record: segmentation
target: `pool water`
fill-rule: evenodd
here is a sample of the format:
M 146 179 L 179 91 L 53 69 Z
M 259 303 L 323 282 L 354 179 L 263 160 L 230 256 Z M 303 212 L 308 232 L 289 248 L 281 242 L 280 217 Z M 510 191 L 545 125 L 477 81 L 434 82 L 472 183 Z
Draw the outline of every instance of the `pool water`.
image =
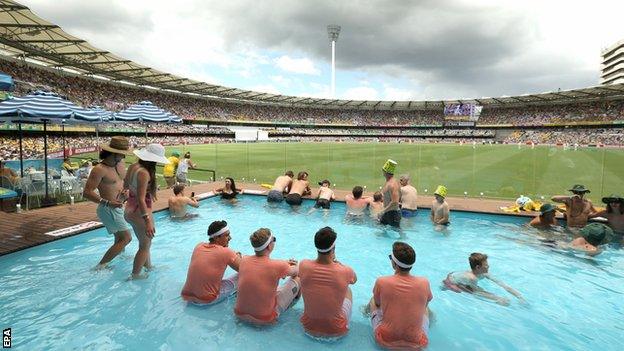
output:
M 56 349 L 209 350 L 243 350 L 265 348 L 269 350 L 376 350 L 369 321 L 359 310 L 370 299 L 375 278 L 393 273 L 387 256 L 399 233 L 387 231 L 372 223 L 355 224 L 344 220 L 344 204 L 334 203 L 330 212 L 307 213 L 313 202 L 305 202 L 298 214 L 285 204 L 270 208 L 263 197 L 243 196 L 235 206 L 218 199 L 204 200 L 197 211 L 201 217 L 189 222 L 170 222 L 166 211 L 155 214 L 157 231 L 152 247 L 152 260 L 156 267 L 147 280 L 127 282 L 137 244 L 136 238 L 125 252 L 113 261 L 111 269 L 95 272 L 90 270 L 113 241 L 102 229 L 1 257 L 0 262 L 0 327 L 12 327 L 13 348 L 20 350 Z M 430 305 L 435 315 L 430 332 L 430 350 L 620 350 L 624 330 L 624 252 L 615 246 L 595 258 L 559 252 L 534 244 L 523 225 L 527 219 L 453 212 L 448 233 L 435 232 L 428 221 L 428 214 L 424 209 L 406 225 L 402 235 L 417 251 L 417 260 L 413 273 L 430 279 L 434 298 Z M 252 255 L 248 236 L 259 227 L 270 227 L 278 240 L 272 258 L 315 258 L 313 235 L 321 227 L 331 225 L 338 233 L 336 255 L 340 261 L 353 267 L 359 280 L 353 287 L 354 305 L 349 335 L 336 342 L 320 342 L 305 336 L 299 322 L 303 309 L 303 300 L 282 315 L 277 325 L 258 329 L 238 322 L 233 316 L 234 298 L 212 307 L 189 306 L 179 298 L 192 252 L 198 242 L 205 241 L 208 223 L 219 218 L 227 220 L 232 232 L 231 248 Z M 523 305 L 499 287 L 483 282 L 484 288 L 510 299 L 510 306 L 504 307 L 466 294 L 440 290 L 440 283 L 448 272 L 469 269 L 467 258 L 472 251 L 489 254 L 490 273 L 523 293 L 529 305 Z

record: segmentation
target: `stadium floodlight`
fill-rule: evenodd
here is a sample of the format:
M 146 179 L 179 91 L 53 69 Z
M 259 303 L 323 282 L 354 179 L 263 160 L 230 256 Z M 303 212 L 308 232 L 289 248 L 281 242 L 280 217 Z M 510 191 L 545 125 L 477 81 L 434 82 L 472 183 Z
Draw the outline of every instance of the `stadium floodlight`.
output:
M 335 44 L 338 39 L 339 34 L 342 26 L 334 25 L 328 25 L 327 28 L 329 38 L 331 42 L 332 51 L 331 86 L 331 93 L 332 97 L 335 97 Z

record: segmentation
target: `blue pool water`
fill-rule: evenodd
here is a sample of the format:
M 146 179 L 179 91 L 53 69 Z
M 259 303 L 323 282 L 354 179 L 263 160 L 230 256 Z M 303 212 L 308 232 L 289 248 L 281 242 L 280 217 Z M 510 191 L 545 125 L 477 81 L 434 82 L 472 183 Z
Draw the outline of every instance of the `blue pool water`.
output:
M 244 196 L 235 206 L 218 199 L 202 201 L 198 219 L 184 223 L 168 221 L 166 211 L 157 213 L 157 232 L 152 248 L 152 260 L 157 267 L 146 280 L 127 282 L 137 241 L 133 240 L 128 250 L 114 261 L 110 270 L 95 272 L 90 270 L 112 242 L 103 229 L 0 257 L 0 328 L 12 327 L 14 349 L 20 350 L 121 349 L 144 350 L 241 350 L 265 348 L 269 350 L 376 350 L 370 325 L 359 309 L 370 299 L 375 278 L 393 273 L 387 256 L 398 233 L 384 231 L 373 223 L 355 224 L 343 221 L 344 205 L 335 202 L 328 216 L 320 212 L 305 214 L 312 203 L 304 203 L 301 213 L 293 215 L 287 204 L 273 209 L 267 206 L 264 197 Z M 523 227 L 524 219 L 452 212 L 450 232 L 443 235 L 432 230 L 426 211 L 421 211 L 403 233 L 417 251 L 417 262 L 412 272 L 429 278 L 435 298 L 430 305 L 436 316 L 431 328 L 429 350 L 620 350 L 624 329 L 624 250 L 612 247 L 595 259 L 558 252 L 525 242 L 532 241 Z M 207 224 L 216 219 L 226 219 L 232 230 L 231 247 L 246 254 L 252 253 L 248 239 L 250 233 L 260 227 L 270 227 L 278 239 L 272 258 L 314 258 L 313 234 L 322 226 L 331 225 L 338 233 L 336 258 L 355 269 L 359 281 L 353 286 L 354 306 L 350 334 L 338 342 L 322 343 L 305 336 L 298 321 L 303 309 L 302 301 L 281 316 L 278 325 L 260 329 L 241 324 L 233 316 L 234 299 L 212 307 L 187 306 L 179 296 L 194 245 L 206 239 Z M 523 306 L 499 288 L 485 283 L 487 289 L 510 298 L 511 306 L 505 307 L 467 295 L 440 290 L 440 283 L 449 271 L 468 269 L 467 256 L 474 251 L 488 253 L 491 273 L 521 292 L 530 303 Z

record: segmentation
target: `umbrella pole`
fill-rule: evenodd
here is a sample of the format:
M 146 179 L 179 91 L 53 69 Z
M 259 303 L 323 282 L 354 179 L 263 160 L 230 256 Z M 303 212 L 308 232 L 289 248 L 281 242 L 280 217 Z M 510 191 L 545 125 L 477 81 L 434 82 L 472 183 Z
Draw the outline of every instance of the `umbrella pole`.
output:
M 62 124 L 62 140 L 63 154 L 63 158 L 65 158 L 67 157 L 66 150 L 65 131 L 64 124 Z
M 56 201 L 49 197 L 48 177 L 48 173 L 47 140 L 47 121 L 45 120 L 43 121 L 44 141 L 44 166 L 45 188 L 45 197 L 41 204 L 42 207 L 46 207 L 56 205 Z
M 23 132 L 21 127 L 21 123 L 22 122 L 18 123 L 19 135 L 19 141 L 20 161 L 20 176 L 23 180 L 24 175 L 23 162 L 23 146 L 22 142 L 23 136 Z
M 48 186 L 48 167 L 47 146 L 47 123 L 44 119 L 43 123 L 44 141 L 44 166 L 45 188 L 45 195 L 46 201 L 49 197 Z

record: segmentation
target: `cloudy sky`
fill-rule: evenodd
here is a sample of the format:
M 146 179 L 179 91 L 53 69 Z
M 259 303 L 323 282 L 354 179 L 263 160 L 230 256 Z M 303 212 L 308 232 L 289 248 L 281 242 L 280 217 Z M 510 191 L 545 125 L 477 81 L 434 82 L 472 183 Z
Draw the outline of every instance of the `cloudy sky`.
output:
M 586 87 L 599 84 L 600 50 L 624 38 L 624 26 L 621 17 L 624 12 L 624 1 L 504 0 L 335 1 L 309 0 L 290 1 L 196 0 L 163 1 L 159 0 L 18 0 L 41 17 L 59 25 L 71 34 L 86 40 L 95 46 L 152 67 L 187 77 L 233 87 L 290 95 L 330 97 L 331 47 L 325 30 L 329 23 L 343 26 L 337 45 L 336 98 L 366 100 L 408 100 L 491 97 Z

